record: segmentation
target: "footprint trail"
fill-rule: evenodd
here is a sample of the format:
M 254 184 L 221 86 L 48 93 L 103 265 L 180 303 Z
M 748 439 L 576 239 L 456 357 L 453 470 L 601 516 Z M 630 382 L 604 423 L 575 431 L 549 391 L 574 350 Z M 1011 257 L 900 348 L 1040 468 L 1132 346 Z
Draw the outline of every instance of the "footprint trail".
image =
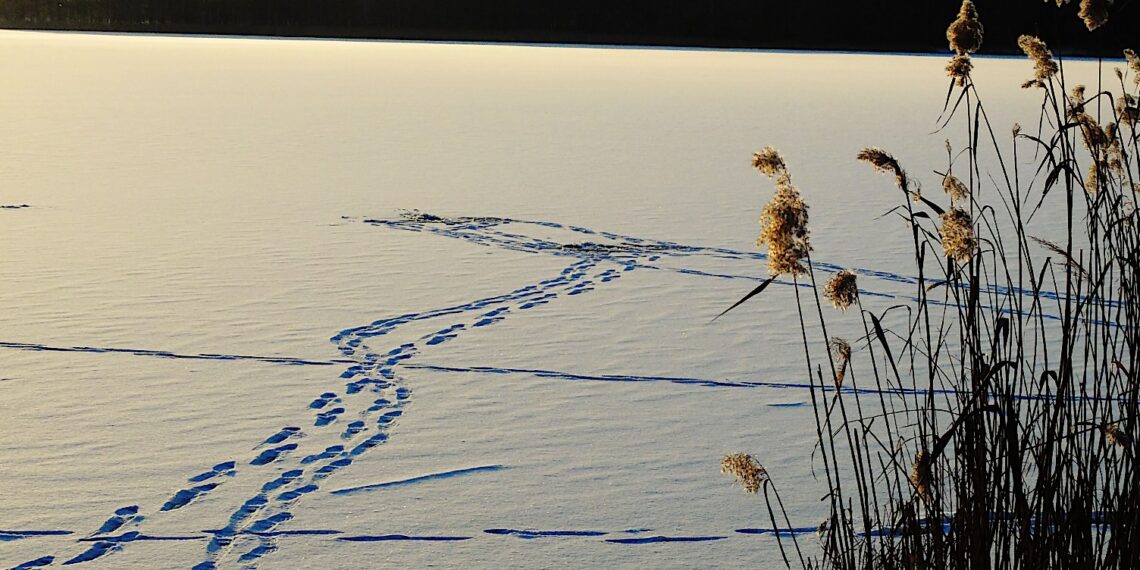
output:
M 160 351 L 79 347 L 54 347 L 21 343 L 0 343 L 0 348 L 126 353 L 140 356 L 226 360 L 253 360 L 275 364 L 345 367 L 312 399 L 299 404 L 296 418 L 253 444 L 247 457 L 226 458 L 187 477 L 186 484 L 155 510 L 147 512 L 135 505 L 119 508 L 81 540 L 83 551 L 68 557 L 45 556 L 25 563 L 25 567 L 55 563 L 80 564 L 113 555 L 135 541 L 159 539 L 141 533 L 146 520 L 195 505 L 230 480 L 252 478 L 258 491 L 232 508 L 222 527 L 193 538 L 206 541 L 203 559 L 195 568 L 207 569 L 236 563 L 249 568 L 278 549 L 278 538 L 297 534 L 281 528 L 292 520 L 297 505 L 313 494 L 325 492 L 326 481 L 364 455 L 387 443 L 414 399 L 404 373 L 409 370 L 444 372 L 453 370 L 414 363 L 426 352 L 555 301 L 583 295 L 619 280 L 624 273 L 637 270 L 667 271 L 715 278 L 757 280 L 752 276 L 720 273 L 675 264 L 686 259 L 741 260 L 752 264 L 765 258 L 763 254 L 645 239 L 554 223 L 496 218 L 443 218 L 413 211 L 396 220 L 363 219 L 371 226 L 435 234 L 488 247 L 566 258 L 569 263 L 557 274 L 502 294 L 447 307 L 389 317 L 339 331 L 330 338 L 341 358 L 319 361 L 288 358 L 210 354 L 184 355 Z M 528 373 L 570 379 L 621 381 L 658 381 L 713 385 L 709 380 L 626 377 L 591 377 L 544 371 L 475 368 L 455 371 L 484 371 L 490 373 Z M 663 541 L 719 540 L 724 537 L 644 537 L 636 539 L 609 539 L 617 544 L 642 544 Z M 858 268 L 857 272 L 881 282 L 916 284 L 911 277 Z M 341 537 L 350 541 L 457 539 L 466 537 L 418 537 L 410 535 L 378 535 L 367 537 Z M 399 332 L 428 321 L 443 321 L 428 334 L 393 341 Z M 535 235 L 535 230 L 564 232 L 589 238 L 582 241 L 561 241 Z M 867 291 L 868 295 L 903 299 L 905 295 Z M 816 262 L 821 271 L 838 271 L 840 267 Z

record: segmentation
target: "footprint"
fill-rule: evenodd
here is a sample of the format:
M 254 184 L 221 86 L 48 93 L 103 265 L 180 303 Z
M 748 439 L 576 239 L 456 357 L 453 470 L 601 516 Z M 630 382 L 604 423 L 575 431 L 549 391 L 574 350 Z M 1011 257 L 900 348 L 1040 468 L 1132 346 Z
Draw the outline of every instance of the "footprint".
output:
M 350 439 L 365 429 L 365 422 L 358 420 L 350 423 L 341 436 L 342 439 Z
M 188 479 L 188 482 L 195 483 L 199 483 L 205 481 L 214 477 L 223 475 L 232 477 L 235 473 L 236 462 L 232 461 L 227 461 L 216 465 L 210 470 L 195 476 Z
M 310 484 L 298 488 L 294 490 L 283 493 L 275 499 L 281 502 L 288 502 L 296 500 L 305 494 L 313 492 L 318 490 L 318 485 Z
M 346 457 L 331 462 L 328 464 L 323 466 L 317 470 L 314 476 L 317 477 L 325 477 L 342 468 L 346 467 L 352 463 L 352 458 Z
M 281 455 L 285 453 L 296 449 L 299 445 L 295 444 L 287 444 L 279 447 L 269 449 L 264 451 L 249 463 L 252 465 L 259 466 L 268 464 L 278 460 Z
M 394 422 L 394 421 L 404 413 L 400 410 L 392 410 L 380 416 L 377 420 L 378 425 L 383 426 L 387 426 Z
M 54 563 L 56 557 L 52 556 L 45 556 L 43 557 L 20 564 L 12 568 L 12 570 L 26 570 L 48 566 Z
M 122 543 L 106 541 L 101 541 L 96 543 L 87 550 L 73 558 L 63 563 L 63 565 L 70 565 L 95 560 L 112 552 L 119 551 L 122 547 Z
M 317 461 L 334 457 L 344 451 L 345 447 L 342 445 L 335 445 L 327 447 L 322 453 L 310 455 L 302 459 L 300 463 L 304 465 L 312 463 Z
M 336 394 L 331 392 L 324 393 L 318 398 L 308 405 L 310 409 L 320 409 L 327 405 L 334 400 L 338 400 Z
M 287 512 L 282 512 L 260 520 L 256 521 L 248 527 L 247 531 L 254 533 L 258 533 L 271 531 L 275 527 L 292 519 L 293 515 Z
M 303 470 L 298 469 L 284 472 L 278 478 L 266 483 L 262 486 L 261 493 L 269 493 L 294 481 L 303 474 Z
M 337 407 L 325 412 L 317 414 L 314 425 L 317 427 L 323 427 L 335 421 L 339 415 L 345 412 L 345 408 L 341 407 Z
M 364 453 L 375 446 L 385 443 L 388 439 L 388 435 L 384 433 L 380 433 L 372 436 L 363 442 L 354 447 L 349 453 L 349 457 L 356 457 Z
M 218 483 L 208 483 L 208 484 L 196 486 L 189 489 L 180 490 L 169 500 L 161 507 L 160 511 L 164 512 L 179 509 L 189 504 L 202 495 L 212 490 L 218 486 Z
M 106 520 L 92 536 L 108 534 L 114 532 L 129 523 L 134 523 L 141 522 L 144 517 L 138 515 L 138 505 L 130 505 L 132 506 L 123 507 L 115 511 L 113 516 Z

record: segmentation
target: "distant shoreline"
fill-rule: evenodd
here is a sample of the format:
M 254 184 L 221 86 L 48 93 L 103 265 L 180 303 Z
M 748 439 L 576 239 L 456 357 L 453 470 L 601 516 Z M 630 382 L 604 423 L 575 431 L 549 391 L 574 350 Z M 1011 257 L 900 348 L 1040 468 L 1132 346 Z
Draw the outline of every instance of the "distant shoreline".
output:
M 873 55 L 910 57 L 949 58 L 952 54 L 948 51 L 915 51 L 804 48 L 747 48 L 674 45 L 533 42 L 513 41 L 405 39 L 354 37 L 258 35 L 199 33 L 146 32 L 86 30 L 12 28 L 0 27 L 0 34 L 11 33 L 172 38 L 219 39 L 286 41 L 390 43 L 402 44 L 454 45 L 521 47 L 560 49 L 599 49 L 665 51 L 804 54 L 818 53 L 840 55 Z M 1119 55 L 1103 56 L 1071 54 L 1064 57 L 1072 61 L 1125 61 Z M 977 53 L 974 57 L 986 59 L 1022 59 L 1026 56 L 1019 52 L 999 53 Z
M 0 3 L 0 29 L 36 31 L 425 42 L 739 50 L 817 51 L 867 53 L 949 54 L 945 31 L 958 12 L 962 0 L 880 0 L 874 3 L 791 3 L 772 0 L 720 0 L 710 3 L 687 0 L 630 0 L 616 4 L 601 0 L 576 0 L 570 3 L 541 3 L 528 0 L 327 0 L 318 3 L 308 0 L 153 0 L 144 3 L 125 0 L 91 0 L 42 3 L 26 0 Z M 1133 35 L 1140 21 L 1140 5 L 1117 2 L 1107 25 L 1091 34 L 1079 20 L 1075 3 L 1062 8 L 1040 0 L 1002 0 L 979 5 L 985 30 L 981 52 L 992 55 L 1022 55 L 1016 40 L 1023 34 L 1039 35 L 1060 56 L 1120 57 L 1124 48 L 1140 49 Z

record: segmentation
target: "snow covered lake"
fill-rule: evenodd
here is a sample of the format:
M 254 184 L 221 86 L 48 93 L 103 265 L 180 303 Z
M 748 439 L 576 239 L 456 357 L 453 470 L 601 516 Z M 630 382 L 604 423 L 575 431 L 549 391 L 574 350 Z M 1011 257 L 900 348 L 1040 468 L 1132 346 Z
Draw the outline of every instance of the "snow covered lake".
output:
M 856 267 L 869 310 L 910 300 L 910 235 L 894 217 L 879 218 L 901 198 L 889 181 L 853 159 L 864 145 L 886 147 L 936 193 L 947 133 L 933 133 L 947 88 L 944 57 L 101 35 L 5 32 L 0 38 L 0 204 L 29 207 L 0 209 L 0 564 L 84 562 L 92 568 L 509 567 L 767 567 L 781 562 L 761 498 L 746 495 L 717 469 L 725 453 L 750 451 L 768 468 L 797 527 L 814 528 L 827 510 L 809 461 L 815 430 L 791 285 L 785 280 L 713 324 L 709 320 L 767 276 L 755 244 L 757 215 L 773 188 L 748 165 L 751 153 L 769 143 L 781 149 L 811 211 L 815 259 L 823 268 Z M 999 127 L 1035 123 L 1039 94 L 1018 89 L 1031 65 L 1019 59 L 980 58 L 974 76 Z M 839 334 L 859 335 L 855 312 L 831 318 Z M 1093 77 L 1095 63 L 1074 63 L 1068 71 Z

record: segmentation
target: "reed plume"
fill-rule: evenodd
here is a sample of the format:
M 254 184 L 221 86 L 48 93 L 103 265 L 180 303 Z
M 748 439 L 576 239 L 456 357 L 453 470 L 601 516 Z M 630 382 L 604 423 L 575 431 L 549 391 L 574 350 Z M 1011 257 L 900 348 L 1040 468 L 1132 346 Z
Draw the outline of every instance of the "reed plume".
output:
M 837 337 L 832 337 L 829 342 L 829 347 L 836 362 L 837 372 L 836 370 L 835 385 L 837 389 L 841 388 L 845 377 L 846 370 L 850 361 L 852 352 L 850 344 L 844 339 Z
M 969 262 L 977 246 L 977 242 L 972 224 L 972 219 L 969 213 L 960 208 L 953 207 L 939 215 L 943 224 L 940 231 L 942 246 L 947 257 L 952 258 L 961 263 Z
M 1124 49 L 1123 53 L 1130 69 L 1133 74 L 1133 82 L 1140 85 L 1140 55 L 1139 57 L 1133 49 Z
M 966 200 L 969 196 L 969 191 L 965 184 L 959 179 L 951 174 L 947 174 L 943 179 L 943 190 L 951 197 L 952 201 Z
M 1086 86 L 1079 84 L 1071 88 L 1070 94 L 1068 98 L 1069 108 L 1069 112 L 1072 114 L 1082 113 L 1086 110 L 1084 105 Z
M 932 502 L 931 486 L 933 477 L 932 473 L 931 458 L 929 454 L 926 450 L 920 450 L 917 455 L 911 471 L 911 481 L 919 497 L 928 504 Z
M 1108 143 L 1108 139 L 1103 130 L 1093 117 L 1083 111 L 1073 113 L 1071 118 L 1073 122 L 1080 126 L 1083 142 L 1086 148 L 1095 155 L 1099 153 Z
M 947 74 L 954 79 L 958 86 L 964 86 L 968 80 L 973 67 L 972 60 L 968 54 L 956 54 L 950 60 L 946 68 Z
M 1103 433 L 1108 444 L 1127 448 L 1131 448 L 1133 442 L 1126 432 L 1125 433 L 1118 423 L 1113 423 L 1103 427 Z
M 1053 58 L 1052 52 L 1048 48 L 1044 41 L 1033 35 L 1021 35 L 1018 40 L 1018 45 L 1029 58 L 1034 62 L 1036 83 L 1032 80 L 1022 85 L 1023 88 L 1034 86 L 1041 86 L 1058 73 L 1059 67 Z
M 778 150 L 770 146 L 766 146 L 761 151 L 754 153 L 752 163 L 753 167 L 769 177 L 777 176 L 782 173 L 786 172 L 786 165 Z
M 1089 194 L 1096 194 L 1100 186 L 1100 169 L 1102 168 L 1102 164 L 1098 161 L 1094 160 L 1091 164 L 1084 184 L 1085 191 Z
M 725 456 L 721 463 L 721 472 L 733 476 L 737 482 L 741 484 L 745 491 L 750 494 L 757 493 L 768 480 L 768 474 L 765 468 L 751 455 L 743 453 L 736 453 Z
M 983 27 L 979 19 L 976 7 L 972 0 L 963 0 L 958 16 L 947 29 L 946 36 L 952 51 L 959 55 L 966 55 L 977 51 L 982 43 Z
M 866 162 L 870 164 L 878 171 L 882 173 L 892 174 L 895 176 L 896 184 L 899 188 L 905 191 L 909 191 L 909 186 L 907 174 L 902 168 L 898 161 L 891 155 L 882 149 L 875 147 L 866 147 L 857 156 L 858 160 Z
M 793 185 L 782 156 L 771 146 L 754 155 L 753 163 L 756 168 L 771 178 L 775 178 L 776 193 L 763 209 L 759 222 L 761 230 L 756 242 L 757 246 L 768 246 L 768 268 L 773 276 L 784 274 L 798 275 L 807 272 L 801 260 L 807 257 L 811 250 L 808 222 L 808 206 L 803 200 L 798 189 Z
M 1109 0 L 1081 0 L 1080 9 L 1078 15 L 1084 22 L 1089 31 L 1093 31 L 1107 23 L 1108 19 L 1108 8 Z
M 823 292 L 824 297 L 828 299 L 836 309 L 845 310 L 853 305 L 858 300 L 858 289 L 856 283 L 856 274 L 849 270 L 844 269 L 836 273 L 825 285 Z
M 1136 98 L 1130 94 L 1126 93 L 1117 98 L 1115 109 L 1119 118 L 1120 123 L 1135 127 L 1140 121 L 1140 108 L 1138 108 Z

